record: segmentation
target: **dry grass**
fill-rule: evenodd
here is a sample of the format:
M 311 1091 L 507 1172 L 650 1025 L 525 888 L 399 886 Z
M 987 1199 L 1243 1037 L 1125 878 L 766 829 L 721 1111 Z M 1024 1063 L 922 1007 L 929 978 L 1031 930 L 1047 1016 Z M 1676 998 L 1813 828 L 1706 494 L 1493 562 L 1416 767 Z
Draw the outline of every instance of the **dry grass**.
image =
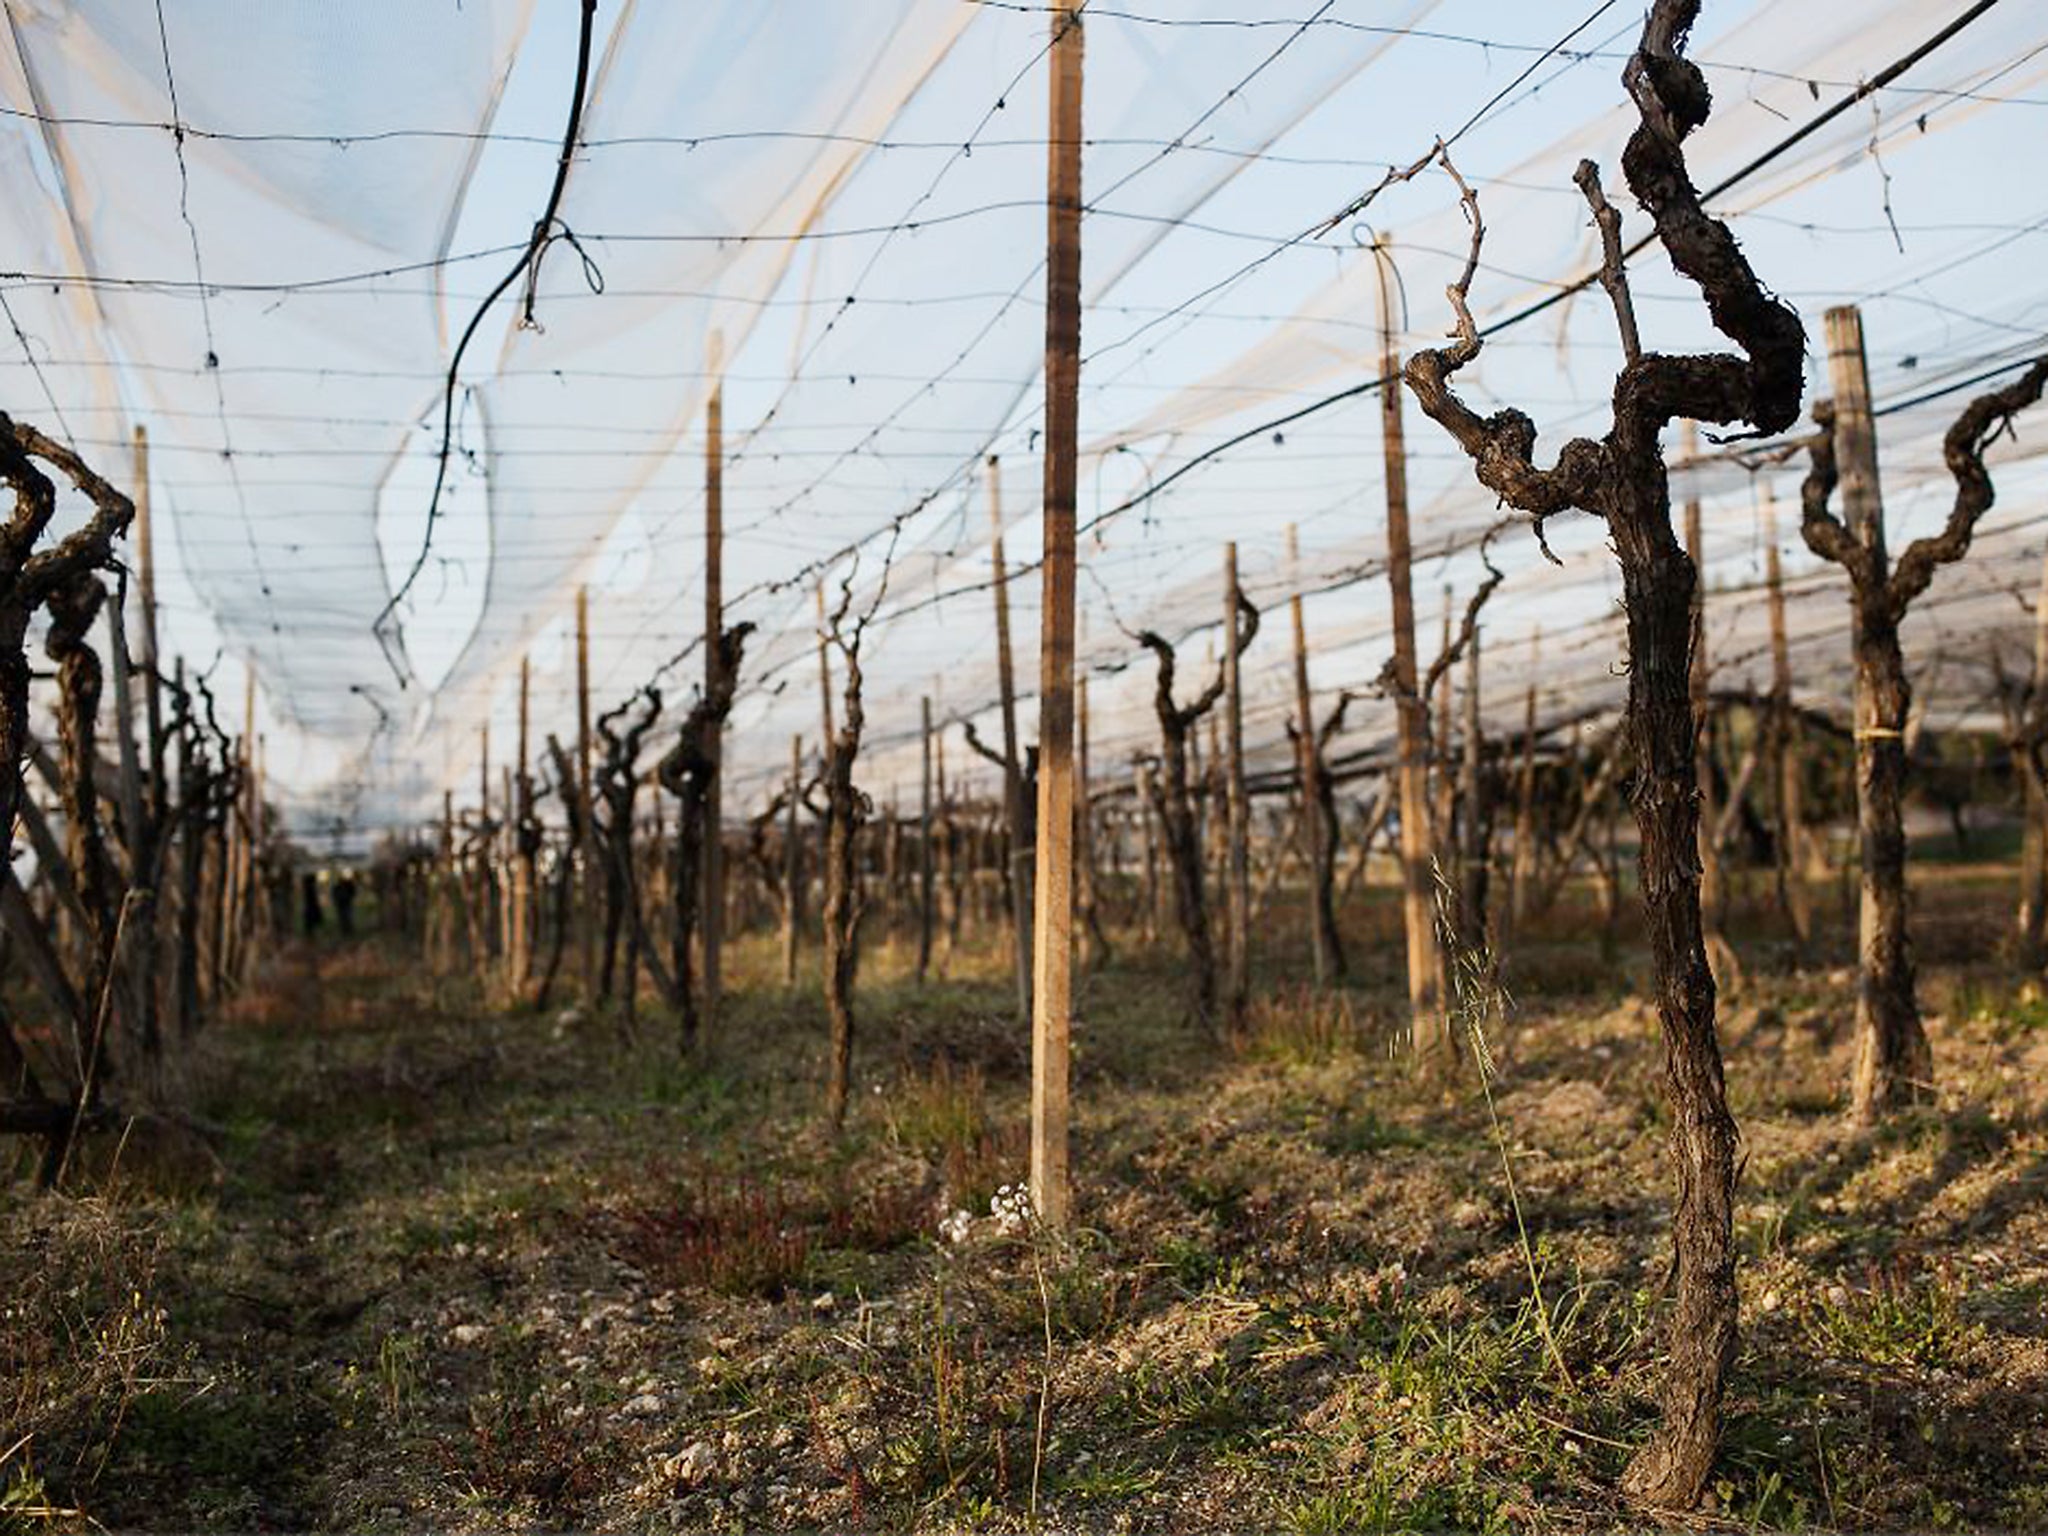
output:
M 813 996 L 764 985 L 735 1000 L 707 1057 L 677 1065 L 666 1042 L 461 1011 L 372 948 L 326 965 L 312 1027 L 230 1029 L 212 1116 L 232 1131 L 219 1190 L 116 1207 L 31 1204 L 0 1242 L 0 1277 L 29 1289 L 20 1317 L 72 1319 L 52 1352 L 11 1312 L 7 1379 L 35 1387 L 37 1497 L 127 1527 L 528 1528 L 1026 1528 L 1032 1511 L 1055 1528 L 1372 1530 L 1633 1528 L 1612 1487 L 1653 1411 L 1668 1198 L 1654 1025 L 1611 981 L 1547 995 L 1519 974 L 1495 1092 L 1530 1234 L 1525 1258 L 1477 1081 L 1425 1088 L 1391 1059 L 1386 954 L 1355 941 L 1365 985 L 1332 997 L 1293 990 L 1285 954 L 1239 1048 L 1219 1057 L 1181 1019 L 1172 956 L 1139 954 L 1086 984 L 1076 1109 L 1082 1231 L 1057 1246 L 1000 1229 L 988 1197 L 1022 1174 L 1025 1086 L 999 1039 L 1009 1024 L 1006 971 L 920 988 L 871 967 L 855 1115 L 837 1139 L 817 1121 L 824 1025 Z M 2048 1012 L 1988 951 L 1926 976 L 1942 1103 L 1864 1136 L 1837 1115 L 1847 1068 L 1840 981 L 1752 964 L 1755 985 L 1727 1011 L 1730 1079 L 1749 1154 L 1737 1207 L 1745 1336 L 1709 1528 L 2038 1527 L 2048 1509 Z M 38 1221 L 85 1220 L 57 1264 Z M 1965 886 L 1927 901 L 1952 915 L 1989 899 Z M 146 1354 L 99 1350 L 154 1317 Z M 1562 937 L 1531 941 L 1565 975 Z

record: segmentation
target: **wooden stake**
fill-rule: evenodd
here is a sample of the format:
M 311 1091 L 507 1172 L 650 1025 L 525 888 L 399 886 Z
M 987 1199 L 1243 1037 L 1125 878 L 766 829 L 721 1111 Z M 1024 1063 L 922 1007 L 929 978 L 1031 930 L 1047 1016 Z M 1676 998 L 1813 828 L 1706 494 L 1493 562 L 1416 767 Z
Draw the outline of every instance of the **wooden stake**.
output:
M 1697 572 L 1692 594 L 1694 642 L 1689 679 L 1696 733 L 1695 764 L 1700 809 L 1699 856 L 1701 867 L 1700 899 L 1710 955 L 1716 958 L 1727 942 L 1721 935 L 1724 899 L 1716 836 L 1718 818 L 1715 808 L 1710 688 L 1711 667 L 1705 622 L 1705 574 L 1701 501 L 1691 480 L 1683 509 L 1683 530 L 1687 554 Z M 1681 461 L 1689 463 L 1698 459 L 1697 423 L 1686 419 L 1681 428 Z
M 821 753 L 825 750 L 835 735 L 832 676 L 828 640 L 829 624 L 823 578 L 814 587 L 818 623 L 817 632 L 817 650 L 820 674 L 823 734 L 821 738 Z
M 134 430 L 134 491 L 141 618 L 141 664 L 143 668 L 151 803 L 154 818 L 161 823 L 168 810 L 168 790 L 165 772 L 165 746 L 159 674 L 158 623 L 147 436 L 146 429 L 138 424 Z
M 455 898 L 453 790 L 444 789 L 442 817 L 434 880 L 433 909 L 430 918 L 430 964 L 438 977 L 447 977 L 453 966 L 454 918 L 452 904 Z
M 796 978 L 803 895 L 803 865 L 799 826 L 803 765 L 801 734 L 792 735 L 784 859 L 784 903 L 782 940 L 784 976 L 786 983 L 794 985 Z
M 1834 402 L 1834 438 L 1845 523 L 1860 545 L 1874 582 L 1853 581 L 1853 652 L 1856 658 L 1855 732 L 1860 858 L 1859 949 L 1860 969 L 1851 1116 L 1866 1126 L 1897 1106 L 1932 1098 L 1933 1057 L 1918 1010 L 1907 910 L 1906 851 L 1902 806 L 1912 699 L 1897 639 L 1900 613 L 1892 606 L 1874 423 L 1860 313 L 1854 305 L 1827 309 L 1824 322 Z
M 1418 690 L 1410 528 L 1402 408 L 1401 367 L 1393 319 L 1390 252 L 1376 244 L 1379 267 L 1379 318 L 1382 341 L 1382 385 L 1380 392 L 1387 522 L 1388 573 L 1393 627 L 1393 657 L 1397 715 L 1399 822 L 1409 994 L 1418 1054 L 1426 1056 L 1449 1052 L 1451 1041 L 1442 1006 L 1442 966 L 1434 928 L 1430 864 L 1429 801 L 1425 706 Z
M 1803 829 L 1802 780 L 1799 747 L 1799 724 L 1792 706 L 1792 688 L 1786 608 L 1775 501 L 1767 496 L 1763 509 L 1766 573 L 1769 602 L 1772 666 L 1772 729 L 1778 817 L 1777 838 L 1777 875 L 1780 899 L 1793 938 L 1795 963 L 1803 964 L 1812 931 L 1812 913 L 1800 856 Z
M 2018 774 L 2023 785 L 2022 888 L 2019 917 L 2023 959 L 2038 968 L 2042 957 L 2044 932 L 2048 932 L 2048 796 L 2044 796 L 2039 776 L 2021 766 Z M 2036 628 L 2034 653 L 2028 694 L 2021 707 L 2035 712 L 2048 697 L 2048 552 L 2044 554 L 2035 603 Z
M 722 339 L 714 332 L 710 370 L 714 381 L 707 405 L 705 465 L 705 695 L 715 699 L 724 681 L 721 671 L 722 649 L 723 463 Z M 726 884 L 722 808 L 722 728 L 711 731 L 705 744 L 712 763 L 706 781 L 700 929 L 702 961 L 702 1005 L 707 1026 L 716 1023 L 721 993 L 721 958 Z
M 1440 682 L 1436 697 L 1436 713 L 1431 750 L 1433 760 L 1435 796 L 1432 825 L 1435 831 L 1434 845 L 1450 853 L 1455 850 L 1452 825 L 1455 793 L 1452 747 L 1452 688 L 1448 670 Z M 1448 656 L 1453 642 L 1454 588 L 1447 582 L 1443 588 L 1439 656 Z
M 1469 950 L 1482 949 L 1489 954 L 1487 915 L 1490 871 L 1488 867 L 1490 812 L 1485 802 L 1486 787 L 1483 772 L 1484 749 L 1481 690 L 1481 631 L 1475 626 L 1465 656 L 1464 734 L 1459 797 L 1464 810 L 1461 828 L 1459 914 L 1462 944 Z
M 497 953 L 496 906 L 493 894 L 496 839 L 490 832 L 492 798 L 490 775 L 489 724 L 485 722 L 480 728 L 479 797 L 479 818 L 482 829 L 474 857 L 479 886 L 475 909 L 481 912 L 482 920 L 475 929 L 483 952 L 478 958 L 477 968 L 480 981 L 488 985 L 492 979 L 483 961 Z
M 1081 934 L 1083 966 L 1097 967 L 1107 959 L 1108 942 L 1101 926 L 1096 873 L 1096 827 L 1090 795 L 1090 764 L 1091 750 L 1088 678 L 1084 673 L 1076 678 L 1077 741 L 1075 775 L 1076 826 L 1076 901 L 1082 917 Z
M 1136 794 L 1140 810 L 1143 863 L 1143 898 L 1142 931 L 1146 944 L 1155 944 L 1158 938 L 1158 917 L 1161 900 L 1157 829 L 1154 806 L 1155 771 L 1150 763 L 1141 763 L 1136 773 Z
M 918 942 L 916 977 L 920 986 L 927 978 L 932 954 L 934 933 L 935 861 L 935 831 L 933 729 L 931 701 L 929 695 L 921 697 L 921 817 L 918 918 Z
M 576 601 L 577 775 L 577 791 L 582 805 L 580 846 L 572 852 L 582 862 L 585 901 L 581 925 L 582 982 L 586 1000 L 595 998 L 599 970 L 596 915 L 601 897 L 592 800 L 592 726 L 590 684 L 590 648 L 587 586 L 579 586 Z
M 245 822 L 235 889 L 233 922 L 235 980 L 247 976 L 254 949 L 252 890 L 257 847 L 261 840 L 262 801 L 255 721 L 256 703 L 256 680 L 252 664 L 245 677 L 245 729 L 243 739 L 245 778 L 244 804 Z
M 1531 632 L 1529 676 L 1525 699 L 1524 728 L 1519 769 L 1510 882 L 1509 920 L 1511 933 L 1519 933 L 1528 911 L 1535 884 L 1537 857 L 1534 808 L 1536 772 L 1535 754 L 1538 718 L 1538 685 L 1541 634 L 1540 627 Z
M 1225 680 L 1225 808 L 1226 854 L 1225 902 L 1228 918 L 1224 988 L 1225 1016 L 1231 1029 L 1243 1029 L 1249 988 L 1250 881 L 1248 803 L 1244 763 L 1242 674 L 1240 660 L 1240 589 L 1237 544 L 1226 543 L 1224 562 L 1225 616 L 1224 676 Z
M 1080 328 L 1082 93 L 1083 35 L 1078 0 L 1056 0 L 1052 18 L 1048 151 L 1048 229 L 1040 736 L 1034 973 L 1031 1187 L 1038 1216 L 1052 1228 L 1065 1227 L 1070 1216 L 1069 1143 L 1069 1056 L 1073 904 L 1075 569 Z
M 1033 956 L 1032 929 L 1032 850 L 1025 837 L 1025 797 L 1016 718 L 1015 688 L 1001 500 L 999 459 L 992 455 L 987 463 L 992 533 L 991 551 L 995 613 L 1000 706 L 1003 746 L 1004 800 L 1008 857 L 1007 863 L 1019 1018 L 1030 1018 Z
M 1321 759 L 1313 711 L 1297 529 L 1291 522 L 1285 530 L 1286 552 L 1293 588 L 1290 603 L 1293 644 L 1293 674 L 1297 731 L 1297 772 L 1302 794 L 1301 822 L 1307 847 L 1311 889 L 1311 949 L 1314 984 L 1319 988 L 1326 986 L 1335 974 L 1337 962 L 1331 951 L 1330 936 L 1315 909 L 1330 886 L 1330 873 L 1326 868 L 1328 853 L 1321 797 Z
M 511 806 L 513 834 L 511 954 L 510 975 L 515 996 L 524 989 L 532 968 L 532 910 L 534 895 L 534 865 L 524 846 L 524 828 L 532 813 L 532 786 L 528 768 L 530 749 L 530 658 L 522 656 L 518 700 L 516 769 Z

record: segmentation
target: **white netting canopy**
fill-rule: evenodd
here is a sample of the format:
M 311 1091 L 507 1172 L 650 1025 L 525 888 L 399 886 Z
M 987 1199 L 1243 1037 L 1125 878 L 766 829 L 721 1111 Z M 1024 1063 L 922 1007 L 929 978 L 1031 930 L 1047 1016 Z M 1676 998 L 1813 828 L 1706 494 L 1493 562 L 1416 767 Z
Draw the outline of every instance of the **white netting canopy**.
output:
M 702 672 L 704 420 L 711 381 L 724 381 L 727 615 L 758 624 L 730 728 L 732 794 L 754 799 L 818 722 L 814 584 L 875 610 L 867 639 L 868 787 L 911 786 L 920 695 L 948 719 L 988 711 L 996 695 L 990 567 L 992 479 L 1000 476 L 1020 656 L 1035 657 L 1048 10 L 993 0 L 608 0 L 597 7 L 585 110 L 540 275 L 485 310 L 455 380 L 448 483 L 428 524 L 451 354 L 488 293 L 517 263 L 554 180 L 579 52 L 572 0 L 5 0 L 0 141 L 6 409 L 68 439 L 118 481 L 145 426 L 165 642 L 232 699 L 253 668 L 271 791 L 301 830 L 402 824 L 473 781 L 484 726 L 508 743 L 520 659 L 534 666 L 536 735 L 574 725 L 574 593 L 590 588 L 593 685 L 600 709 L 656 675 L 679 701 Z M 1598 160 L 1632 239 L 1645 232 L 1617 169 L 1631 117 L 1617 78 L 1641 15 L 1615 2 L 1546 8 L 1447 0 L 1131 0 L 1087 8 L 1081 613 L 1099 762 L 1121 761 L 1149 738 L 1150 675 L 1125 632 L 1155 627 L 1198 660 L 1221 615 L 1221 550 L 1235 540 L 1250 594 L 1274 619 L 1246 659 L 1254 767 L 1282 761 L 1291 685 L 1280 602 L 1304 589 L 1318 696 L 1369 688 L 1387 655 L 1376 240 L 1391 250 L 1402 348 L 1441 337 L 1468 230 L 1449 180 L 1432 171 L 1334 219 L 1441 135 L 1480 196 L 1489 232 L 1472 298 L 1488 348 L 1460 380 L 1475 404 L 1517 403 L 1556 441 L 1602 429 L 1620 346 L 1598 289 L 1559 297 L 1594 261 L 1576 162 Z M 2048 10 L 2019 1 L 1824 5 L 1708 3 L 1692 48 L 1717 96 L 1689 160 L 1766 281 L 1808 320 L 1810 393 L 1825 392 L 1822 309 L 1863 306 L 1893 547 L 1937 524 L 1950 498 L 1940 433 L 1972 394 L 2048 347 L 2048 211 L 2031 165 L 2048 109 Z M 1799 688 L 1823 709 L 1847 695 L 1847 587 L 1798 544 L 1796 459 L 1754 471 L 1707 442 L 1673 489 L 1705 501 L 1709 643 L 1727 687 L 1766 681 L 1765 548 L 1784 550 Z M 1546 716 L 1570 719 L 1621 696 L 1618 584 L 1596 523 L 1554 523 L 1555 566 L 1520 527 L 1490 545 L 1507 579 L 1485 614 L 1487 713 L 1512 726 L 1533 681 Z M 2048 416 L 1993 454 L 2001 497 L 1968 561 L 1943 571 L 1907 627 L 1908 658 L 1935 719 L 1982 709 L 1994 655 L 2030 649 Z M 1500 517 L 1459 453 L 1411 406 L 1407 426 L 1423 651 L 1479 581 L 1478 540 Z M 1646 344 L 1669 350 L 1718 346 L 1696 294 L 1651 247 L 1630 263 Z M 1365 697 L 1336 750 L 1369 755 L 1391 734 L 1391 706 Z

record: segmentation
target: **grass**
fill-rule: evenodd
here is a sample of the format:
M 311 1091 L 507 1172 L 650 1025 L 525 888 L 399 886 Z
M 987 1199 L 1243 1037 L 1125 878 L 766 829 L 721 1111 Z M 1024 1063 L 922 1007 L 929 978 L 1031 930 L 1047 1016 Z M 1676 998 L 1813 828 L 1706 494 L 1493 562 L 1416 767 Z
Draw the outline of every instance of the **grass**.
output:
M 1874 1366 L 1952 1367 L 1958 1363 L 1976 1331 L 1962 1318 L 1959 1290 L 1953 1275 L 1941 1272 L 1911 1274 L 1896 1265 L 1872 1270 L 1866 1285 L 1855 1290 L 1838 1284 L 1808 1301 L 1801 1314 L 1801 1323 L 1813 1346 L 1831 1355 Z
M 0 1372 L 15 1433 L 0 1437 L 0 1529 L 421 1527 L 1020 1529 L 1044 1525 L 1375 1531 L 1634 1528 L 1612 1487 L 1654 1413 L 1667 1242 L 1654 1032 L 1602 982 L 1549 995 L 1524 967 L 1500 1057 L 1498 1144 L 1476 1084 L 1418 1085 L 1388 1052 L 1394 1001 L 1384 983 L 1318 996 L 1281 953 L 1246 1035 L 1219 1054 L 1184 1024 L 1173 955 L 1140 953 L 1086 981 L 1076 1095 L 1081 1231 L 1046 1247 L 997 1231 L 988 1197 L 1022 1175 L 1026 1084 L 1003 953 L 968 953 L 920 990 L 884 944 L 865 973 L 857 1102 L 843 1136 L 818 1122 L 824 1027 L 813 994 L 782 991 L 771 943 L 733 950 L 741 982 L 709 1053 L 679 1061 L 665 1035 L 488 1011 L 375 947 L 320 954 L 319 987 L 281 973 L 292 1008 L 252 1002 L 213 1037 L 202 1111 L 230 1131 L 218 1179 L 157 1184 L 146 1157 L 124 1168 L 116 1198 L 50 1202 L 10 1193 L 0 1250 Z M 1787 1022 L 1729 1057 L 1750 1162 L 1737 1201 L 1745 1327 L 1711 1524 L 1763 1528 L 2039 1524 L 2048 1441 L 2031 1406 L 2048 1394 L 2047 1102 L 2027 1005 L 1991 954 L 1928 969 L 1935 1020 L 1942 1105 L 1869 1137 L 1802 1106 L 1846 1071 L 1845 1048 L 1801 1021 L 1838 1003 L 1830 983 L 1752 968 L 1755 999 Z M 1583 1124 L 1548 1123 L 1552 1092 L 1599 1085 Z M 1559 976 L 1577 976 L 1563 931 L 1530 945 Z M 1510 1154 L 1529 1231 L 1519 1243 L 1501 1175 Z M 1351 949 L 1368 968 L 1392 931 L 1372 928 Z

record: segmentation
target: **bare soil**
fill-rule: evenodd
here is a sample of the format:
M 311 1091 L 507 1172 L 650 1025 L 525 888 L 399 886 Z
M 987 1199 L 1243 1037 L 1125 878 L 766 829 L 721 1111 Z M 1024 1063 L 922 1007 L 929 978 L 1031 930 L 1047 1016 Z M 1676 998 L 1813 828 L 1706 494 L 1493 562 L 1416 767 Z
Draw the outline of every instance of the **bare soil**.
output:
M 1003 1215 L 1024 1166 L 1025 1054 L 999 942 L 949 959 L 950 978 L 916 986 L 887 941 L 865 963 L 854 1112 L 837 1139 L 821 1123 L 825 1027 L 814 979 L 787 993 L 749 940 L 709 1048 L 685 1060 L 666 1019 L 487 1013 L 388 943 L 294 950 L 207 1042 L 198 1110 L 223 1130 L 217 1161 L 172 1147 L 98 1145 L 73 1196 L 8 1195 L 0 1237 L 0 1529 L 1001 1529 L 1602 1530 L 1641 1526 L 1613 1488 L 1652 1416 L 1669 1227 L 1655 1023 L 1640 1000 L 1641 958 L 1625 926 L 1596 954 L 1590 901 L 1579 897 L 1519 946 L 1507 1019 L 1489 1030 L 1492 1110 L 1475 1059 L 1441 1091 L 1410 1081 L 1394 1021 L 1392 901 L 1376 890 L 1349 940 L 1370 974 L 1338 998 L 1308 993 L 1300 956 L 1275 956 L 1247 1037 L 1220 1054 L 1188 1027 L 1173 953 L 1138 954 L 1086 982 L 1077 1047 L 1078 1231 L 1059 1239 Z M 1999 957 L 2009 876 L 1957 867 L 1922 874 L 1918 928 L 1940 1103 L 1862 1135 L 1843 1123 L 1851 981 L 1840 960 L 1792 974 L 1761 912 L 1733 935 L 1749 972 L 1721 1014 L 1745 1157 L 1739 1192 L 1743 1345 L 1713 1505 L 1691 1524 L 1774 1528 L 2043 1528 L 2048 1512 L 2048 1001 Z

